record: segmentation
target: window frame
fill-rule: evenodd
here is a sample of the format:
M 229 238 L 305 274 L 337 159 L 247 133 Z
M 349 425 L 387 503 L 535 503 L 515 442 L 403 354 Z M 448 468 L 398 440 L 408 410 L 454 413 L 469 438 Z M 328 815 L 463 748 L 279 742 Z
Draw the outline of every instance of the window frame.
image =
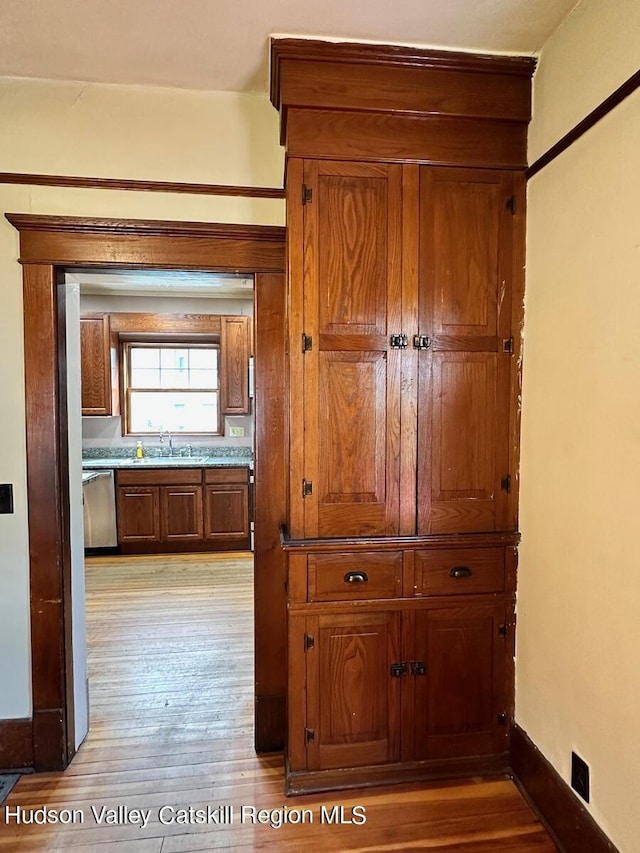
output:
M 219 437 L 224 435 L 223 390 L 221 344 L 219 335 L 202 335 L 192 336 L 186 335 L 132 334 L 119 334 L 119 355 L 121 378 L 121 430 L 123 436 L 142 437 L 156 436 L 160 434 L 160 430 L 133 431 L 131 427 L 131 394 L 137 390 L 173 393 L 177 392 L 194 393 L 212 392 L 217 395 L 218 409 L 218 419 L 217 430 L 198 431 L 190 430 L 178 431 L 166 430 L 176 435 L 205 437 L 206 436 Z M 131 367 L 130 352 L 135 347 L 161 348 L 212 349 L 217 350 L 218 384 L 216 389 L 202 388 L 168 388 L 136 389 L 132 388 L 130 379 Z

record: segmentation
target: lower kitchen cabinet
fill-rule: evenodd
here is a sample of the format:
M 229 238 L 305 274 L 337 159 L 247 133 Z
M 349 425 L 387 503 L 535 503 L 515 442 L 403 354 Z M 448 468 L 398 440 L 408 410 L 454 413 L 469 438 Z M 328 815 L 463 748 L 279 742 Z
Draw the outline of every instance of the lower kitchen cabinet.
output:
M 206 469 L 176 467 L 139 470 L 124 469 L 117 471 L 117 499 L 118 543 L 123 553 L 167 553 L 184 551 L 239 550 L 249 549 L 250 537 L 248 514 L 248 468 Z
M 512 591 L 515 549 L 438 550 L 432 557 L 426 550 L 290 555 L 289 590 L 289 721 L 287 789 L 289 793 L 466 774 L 502 772 L 507 766 L 509 727 L 513 709 L 514 605 Z M 426 595 L 426 567 L 433 571 L 436 594 Z M 317 600 L 318 590 L 334 590 L 334 601 Z M 497 588 L 500 592 L 475 594 L 475 589 Z M 445 566 L 449 584 L 440 578 Z M 465 557 L 465 572 L 461 572 L 460 558 Z M 387 598 L 376 597 L 384 589 Z
M 204 491 L 204 537 L 207 542 L 237 542 L 239 547 L 245 548 L 249 546 L 250 529 L 248 469 L 235 470 L 231 469 L 206 469 Z

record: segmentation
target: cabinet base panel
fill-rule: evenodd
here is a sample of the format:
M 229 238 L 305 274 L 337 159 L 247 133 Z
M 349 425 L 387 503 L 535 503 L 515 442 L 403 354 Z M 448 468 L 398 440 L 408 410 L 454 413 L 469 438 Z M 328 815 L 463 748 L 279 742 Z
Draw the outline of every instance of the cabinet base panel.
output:
M 478 776 L 486 777 L 507 776 L 509 769 L 509 752 L 496 755 L 415 762 L 408 762 L 319 771 L 290 771 L 287 761 L 285 784 L 285 793 L 289 796 L 301 794 L 406 783 Z
M 165 554 L 230 551 L 250 551 L 250 537 L 241 539 L 225 540 L 217 540 L 213 542 L 204 542 L 200 541 L 194 542 L 187 541 L 181 542 L 163 542 L 159 543 L 149 542 L 125 542 L 120 544 L 120 553 L 124 555 Z

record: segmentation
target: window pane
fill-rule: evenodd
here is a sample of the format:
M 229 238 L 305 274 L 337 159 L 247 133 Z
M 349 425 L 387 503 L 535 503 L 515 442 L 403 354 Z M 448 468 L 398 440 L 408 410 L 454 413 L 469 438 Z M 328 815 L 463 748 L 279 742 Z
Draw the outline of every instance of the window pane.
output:
M 161 373 L 159 386 L 155 387 L 168 388 L 189 388 L 189 373 L 187 370 L 171 369 L 163 369 Z
M 158 388 L 160 384 L 160 372 L 159 368 L 154 369 L 142 368 L 133 368 L 132 366 L 130 383 L 132 388 Z
M 195 388 L 205 388 L 214 389 L 218 387 L 218 378 L 217 371 L 212 369 L 210 370 L 200 369 L 194 370 L 193 367 L 190 371 L 190 387 Z
M 173 432 L 201 432 L 218 433 L 218 397 L 217 392 L 186 393 L 182 392 L 132 391 L 130 397 L 130 427 L 132 432 L 158 432 L 163 429 Z
M 170 369 L 188 371 L 189 361 L 189 352 L 187 349 L 171 347 L 169 348 L 162 348 L 160 353 L 161 359 L 161 369 Z
M 190 350 L 190 366 L 191 370 L 198 369 L 213 369 L 217 368 L 217 359 L 218 351 L 214 349 L 195 348 Z
M 158 348 L 144 347 L 130 347 L 131 368 L 158 368 L 160 364 L 160 352 Z

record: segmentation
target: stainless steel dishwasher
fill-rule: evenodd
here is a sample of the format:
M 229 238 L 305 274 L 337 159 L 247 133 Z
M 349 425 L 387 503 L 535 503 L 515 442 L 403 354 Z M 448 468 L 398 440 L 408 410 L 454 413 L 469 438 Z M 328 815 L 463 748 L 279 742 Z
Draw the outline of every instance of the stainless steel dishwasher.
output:
M 110 548 L 117 546 L 116 510 L 115 503 L 114 470 L 106 470 L 83 471 L 84 538 L 85 549 Z

